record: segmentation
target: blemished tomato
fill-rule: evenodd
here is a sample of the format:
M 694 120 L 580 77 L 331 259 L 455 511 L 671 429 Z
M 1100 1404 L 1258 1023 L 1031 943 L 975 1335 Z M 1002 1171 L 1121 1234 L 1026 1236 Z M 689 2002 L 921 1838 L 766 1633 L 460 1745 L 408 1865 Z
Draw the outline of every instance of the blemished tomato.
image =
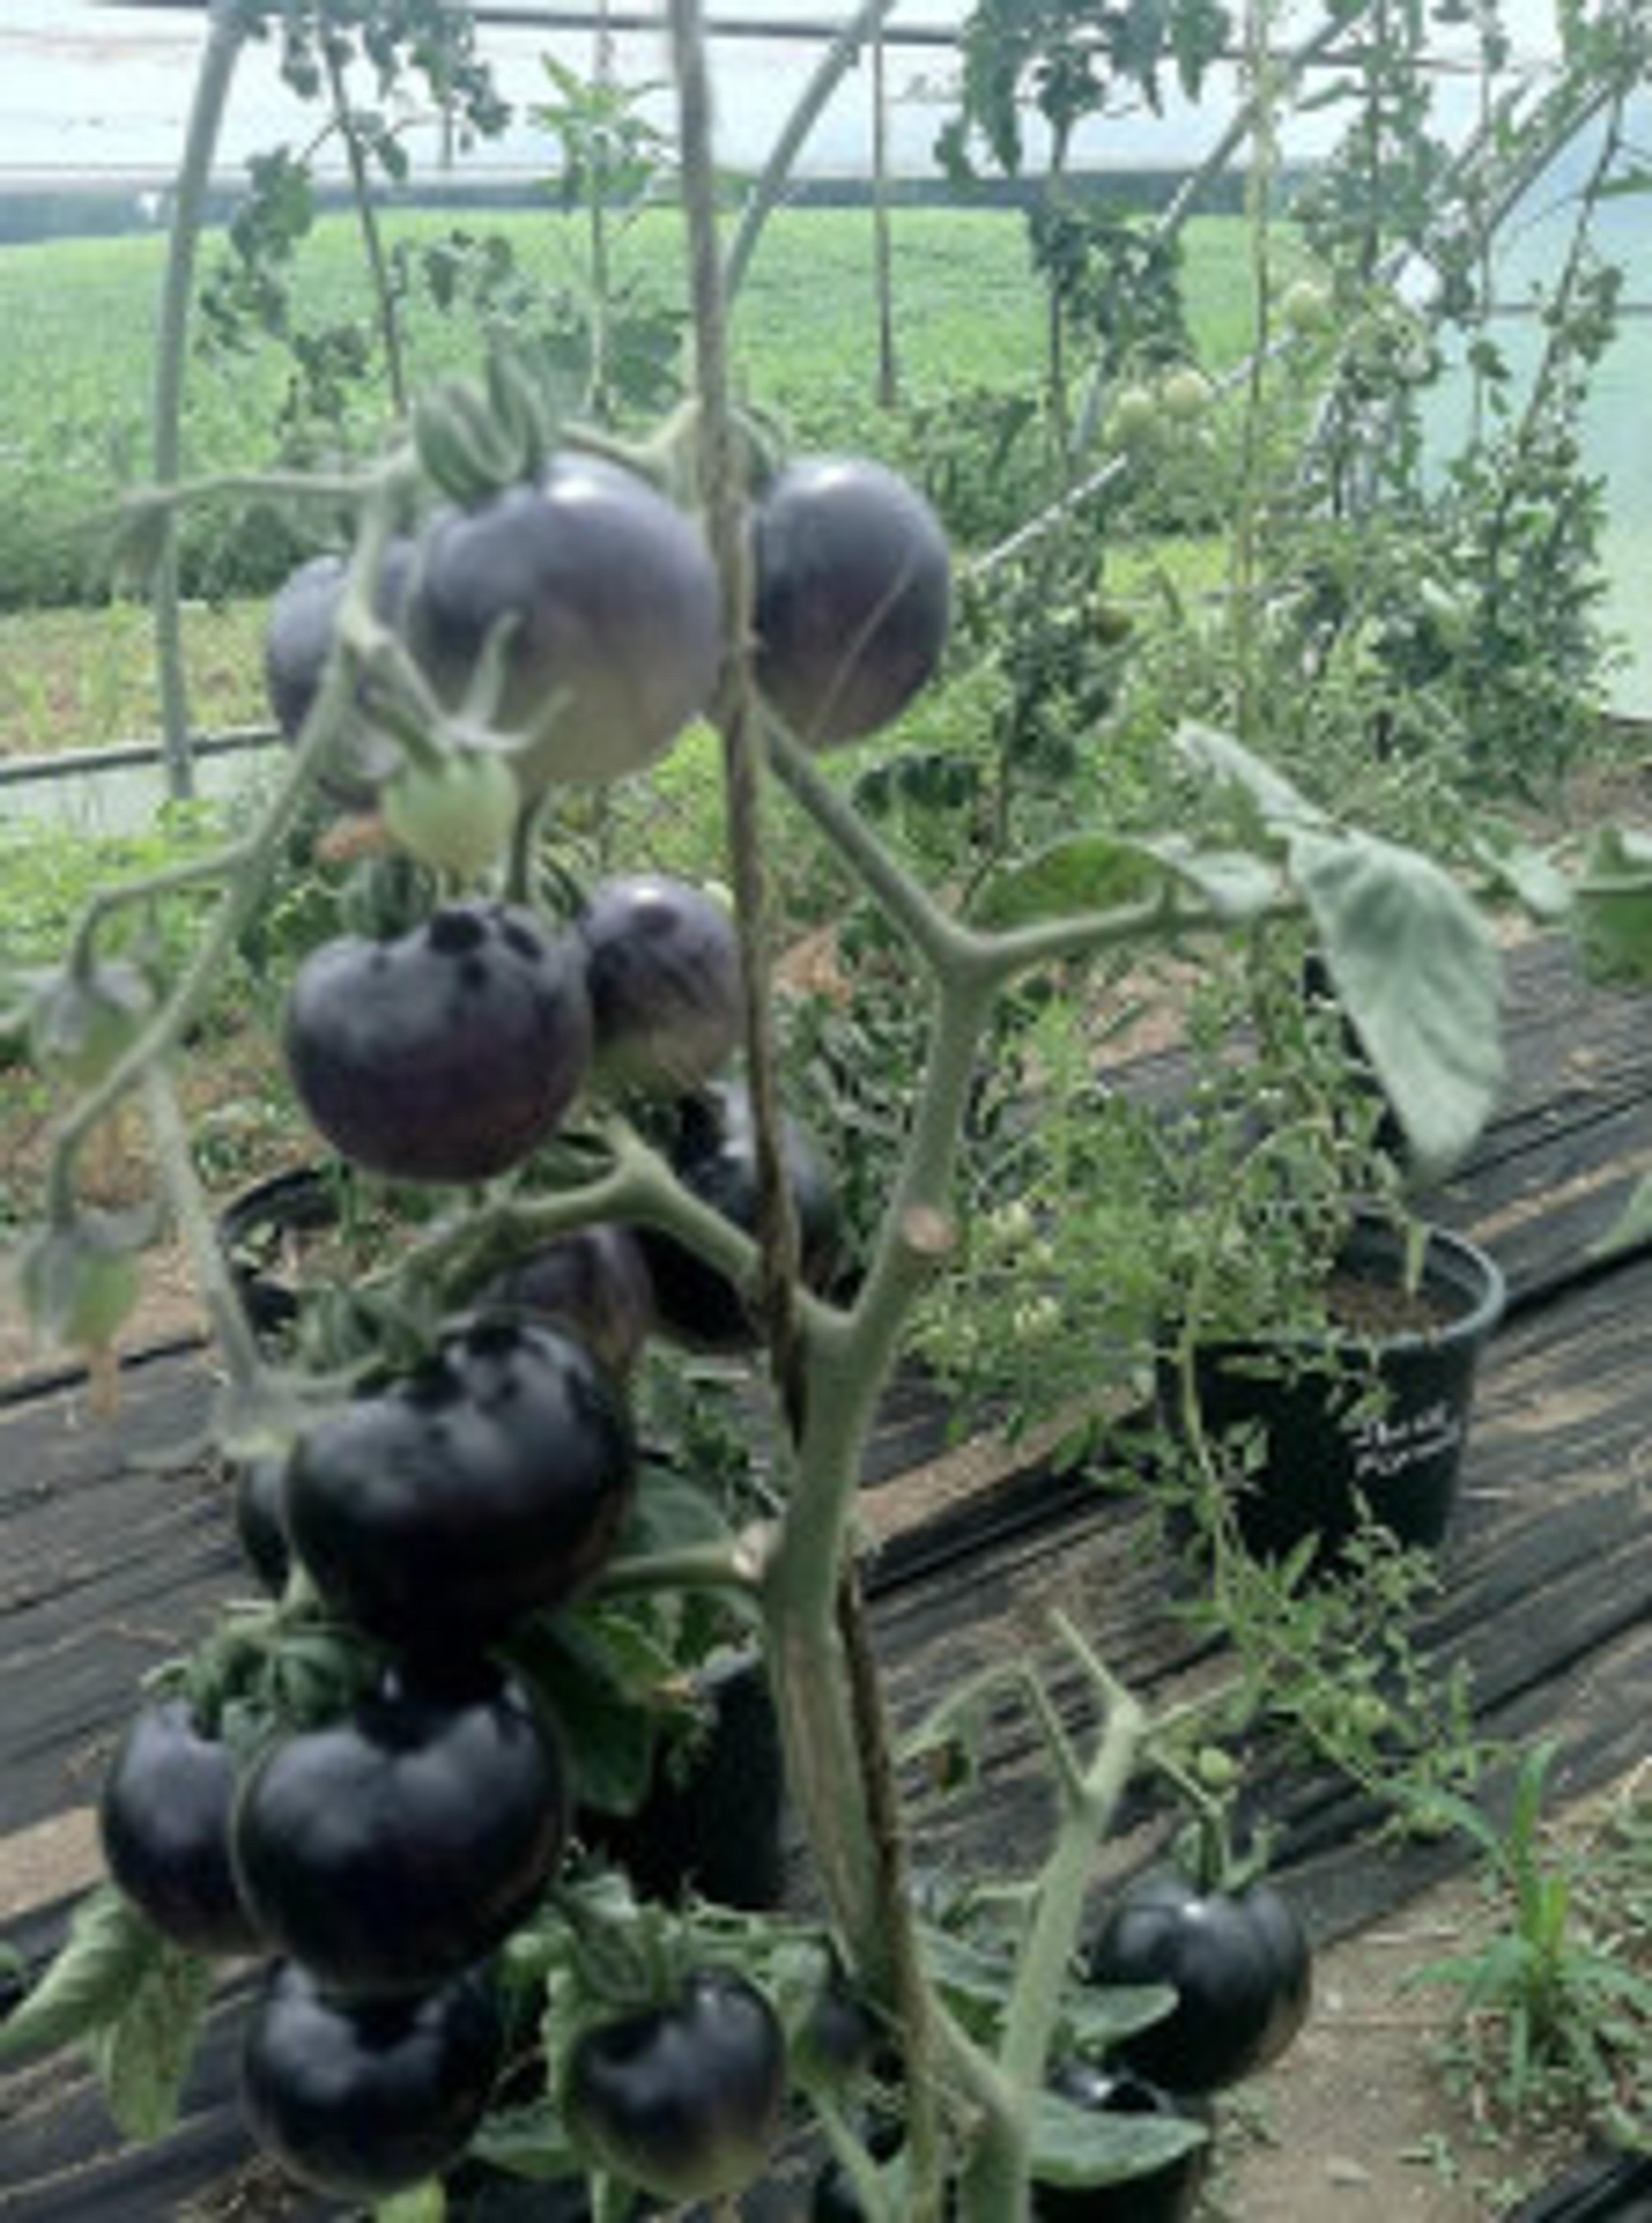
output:
M 554 457 L 537 482 L 510 488 L 473 510 L 441 511 L 421 535 L 404 625 L 413 653 L 449 706 L 463 699 L 489 638 L 506 627 L 503 696 L 493 722 L 518 735 L 557 705 L 553 721 L 530 751 L 513 760 L 525 790 L 537 794 L 550 782 L 608 781 L 643 767 L 663 753 L 709 701 L 722 654 L 721 596 L 714 568 L 699 526 L 642 478 L 606 460 L 571 451 Z
M 629 1420 L 611 1377 L 584 1347 L 550 1324 L 486 1315 L 448 1336 L 417 1370 L 329 1415 L 299 1438 L 286 1473 L 285 1514 L 288 1536 L 323 1598 L 364 1632 L 426 1659 L 467 1659 L 527 1612 L 561 1603 L 585 1584 L 606 1559 L 631 1502 L 635 1466 Z
M 405 1994 L 436 1987 L 483 1958 L 525 1917 L 561 1860 L 568 1827 L 565 1771 L 556 1733 L 520 1689 L 479 1667 L 474 1687 L 420 1691 L 396 1678 L 336 1722 L 280 1741 L 256 1761 L 243 1781 L 231 1816 L 230 1847 L 237 1886 L 270 1947 L 301 1962 L 324 1989 L 348 1997 Z
M 99 1832 L 108 1872 L 124 1894 L 165 1936 L 190 1949 L 210 1955 L 236 1955 L 258 1950 L 259 1930 L 242 1903 L 232 1871 L 229 1845 L 229 1819 L 238 1779 L 235 1760 L 227 1746 L 202 1730 L 185 1698 L 171 1697 L 146 1705 L 128 1724 L 104 1775 L 98 1804 Z
M 308 1971 L 292 1962 L 277 1962 L 248 2016 L 242 2042 L 241 2086 L 242 2113 L 257 2141 L 292 2174 L 317 2190 L 349 2201 L 373 2201 L 424 2181 L 459 2158 L 487 2109 L 503 2056 L 503 2023 L 493 1995 L 481 1977 L 468 1973 L 446 1987 L 411 1999 L 351 2002 L 324 1994 Z
M 592 1045 L 582 950 L 574 935 L 553 934 L 531 911 L 497 902 L 443 905 L 413 931 L 387 942 L 345 936 L 315 949 L 300 967 L 289 995 L 283 1036 L 287 1064 L 303 1106 L 321 1133 L 353 1164 L 408 1181 L 467 1182 L 485 1180 L 518 1164 L 554 1130 L 586 1080 Z
M 1084 1955 L 1087 1980 L 1101 1985 L 1171 1985 L 1179 1998 L 1170 2015 L 1118 2042 L 1117 2058 L 1144 2077 L 1178 2094 L 1209 2093 L 1248 2076 L 1280 2056 L 1306 2019 L 1310 1998 L 1311 1962 L 1308 1940 L 1291 1904 L 1274 1885 L 1259 1880 L 1238 1892 L 1205 1891 L 1172 1869 L 1135 1877 L 1118 1895 Z
M 754 1234 L 758 1208 L 755 1130 L 750 1093 L 743 1082 L 719 1082 L 682 1101 L 668 1155 L 673 1168 L 687 1187 L 736 1225 Z M 639 1231 L 662 1328 L 691 1350 L 732 1353 L 751 1349 L 758 1340 L 757 1323 L 738 1289 L 674 1238 L 645 1228 Z M 801 1278 L 818 1289 L 827 1285 L 837 1264 L 841 1219 L 835 1183 L 817 1144 L 800 1123 L 786 1115 L 781 1125 L 781 1156 L 798 1222 Z
M 795 739 L 817 747 L 865 736 L 890 723 L 935 673 L 946 640 L 951 614 L 950 560 L 944 532 L 922 495 L 883 466 L 858 459 L 808 458 L 789 463 L 764 491 L 753 518 L 755 674 L 759 689 Z
M 781 2025 L 767 1999 L 746 1979 L 728 1971 L 702 1970 L 690 1975 L 672 2001 L 587 2028 L 572 2047 L 562 2079 L 562 2106 L 568 2126 L 592 2158 L 625 2182 L 665 2201 L 708 2200 L 738 2189 L 757 2176 L 778 2132 L 786 2088 L 785 2044 Z
M 587 986 L 593 1011 L 594 1076 L 606 1086 L 658 1095 L 680 1094 L 710 1079 L 730 1058 L 741 1039 L 744 1014 L 741 960 L 737 929 L 726 907 L 696 888 L 662 874 L 641 874 L 606 881 L 596 888 L 576 924 L 587 952 Z
M 641 1246 L 633 1230 L 615 1224 L 594 1223 L 550 1241 L 499 1275 L 485 1290 L 480 1301 L 483 1308 L 519 1312 L 561 1327 L 619 1378 L 628 1375 L 654 1326 L 654 1294 Z

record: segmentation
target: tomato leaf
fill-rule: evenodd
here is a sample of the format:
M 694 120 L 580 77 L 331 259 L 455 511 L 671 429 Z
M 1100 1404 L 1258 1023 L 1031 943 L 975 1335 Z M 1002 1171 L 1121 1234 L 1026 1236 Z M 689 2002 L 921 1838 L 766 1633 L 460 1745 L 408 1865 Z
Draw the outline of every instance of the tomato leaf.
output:
M 1197 851 L 1178 836 L 1169 836 L 1143 843 L 1142 849 L 1162 863 L 1168 872 L 1203 897 L 1218 917 L 1238 923 L 1259 916 L 1279 897 L 1283 885 L 1278 871 L 1264 859 L 1241 850 Z
M 66 1943 L 35 1988 L 0 2027 L 0 2066 L 7 2067 L 56 2050 L 116 2019 L 164 1943 L 159 1935 L 110 1884 L 97 1887 L 77 1908 Z
M 1119 2182 L 1166 2165 L 1207 2141 L 1203 2126 L 1188 2119 L 1118 2113 L 1081 2106 L 1048 2091 L 1037 2097 L 1031 2125 L 1032 2169 L 1035 2181 L 1058 2187 L 1080 2188 Z
M 658 1461 L 647 1461 L 640 1468 L 633 1510 L 622 1536 L 616 1557 L 653 1554 L 724 1541 L 732 1533 L 719 1507 L 705 1489 L 680 1471 Z
M 91 2050 L 110 2111 L 123 2136 L 140 2143 L 166 2136 L 177 2121 L 183 2083 L 194 2057 L 201 2023 L 214 1977 L 209 1959 L 161 1939 L 117 2016 L 96 2033 Z
M 1194 721 L 1184 721 L 1175 734 L 1176 747 L 1190 765 L 1217 783 L 1239 790 L 1267 828 L 1275 831 L 1329 828 L 1326 816 L 1284 777 L 1230 735 Z
M 1076 2052 L 1086 2056 L 1100 2056 L 1120 2039 L 1152 2026 L 1170 2014 L 1177 2004 L 1177 1993 L 1170 1985 L 1090 1985 L 1063 1996 L 1062 2014 Z
M 1478 1137 L 1494 1105 L 1503 1072 L 1498 1024 L 1501 974 L 1497 948 L 1473 903 L 1443 870 L 1424 859 L 1375 838 L 1303 828 L 1291 844 L 1290 870 L 1311 916 L 1335 994 L 1407 1136 L 1419 1173 L 1436 1176 L 1460 1159 Z
M 1574 908 L 1582 953 L 1590 973 L 1599 980 L 1652 981 L 1652 832 L 1605 827 L 1596 835 L 1583 872 L 1574 888 Z
M 1140 845 L 1102 835 L 1084 835 L 1052 844 L 1022 864 L 995 875 L 985 885 L 976 907 L 977 923 L 999 930 L 1052 917 L 1075 916 L 1142 900 L 1164 883 L 1164 866 Z
M 1548 853 L 1517 841 L 1482 841 L 1473 845 L 1475 856 L 1488 874 L 1494 887 L 1512 895 L 1532 917 L 1546 924 L 1562 918 L 1570 910 L 1573 897 L 1573 882 Z
M 675 1672 L 673 1660 L 635 1623 L 615 1614 L 602 1621 L 589 1613 L 579 1619 L 533 1615 L 517 1627 L 505 1649 L 519 1674 L 542 1691 L 561 1727 L 575 1803 L 617 1815 L 634 1811 L 646 1794 L 651 1777 L 654 1742 L 653 1694 Z

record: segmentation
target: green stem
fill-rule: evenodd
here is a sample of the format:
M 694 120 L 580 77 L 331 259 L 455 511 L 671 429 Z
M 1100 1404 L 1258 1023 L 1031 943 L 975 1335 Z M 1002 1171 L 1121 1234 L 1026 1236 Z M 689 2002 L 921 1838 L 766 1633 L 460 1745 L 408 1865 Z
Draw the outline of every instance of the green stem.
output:
M 761 1583 L 763 1555 L 762 1540 L 743 1537 L 732 1540 L 614 1559 L 605 1565 L 594 1584 L 595 1593 L 603 1596 L 656 1594 L 669 1590 L 720 1589 L 757 1593 Z
M 69 971 L 84 979 L 95 963 L 97 935 L 105 921 L 122 908 L 217 880 L 229 879 L 254 857 L 256 845 L 248 841 L 217 850 L 210 856 L 190 860 L 151 874 L 141 880 L 100 888 L 89 896 L 72 929 L 66 961 Z
M 356 675 L 347 657 L 331 658 L 286 771 L 254 834 L 236 847 L 239 863 L 218 900 L 213 919 L 183 974 L 148 1023 L 97 1084 L 76 1103 L 55 1131 L 46 1182 L 49 1216 L 61 1219 L 71 1210 L 73 1162 L 83 1140 L 126 1093 L 141 1083 L 149 1067 L 175 1048 L 195 1017 L 222 986 L 239 937 L 261 903 L 282 843 L 353 701 Z M 363 517 L 341 611 L 341 626 L 352 608 L 367 609 L 390 533 L 396 475 L 388 467 Z
M 1004 2074 L 1029 2095 L 1041 2087 L 1061 1991 L 1072 1959 L 1088 1892 L 1094 1880 L 1096 1846 L 1107 1833 L 1134 1766 L 1146 1729 L 1146 1717 L 1140 1705 L 1109 1671 L 1071 1622 L 1058 1615 L 1057 1628 L 1107 1709 L 1104 1729 L 1094 1756 L 1077 1782 L 1068 1782 L 1055 1846 L 1040 1879 L 1033 1918 L 1025 1939 L 1013 1987 L 999 2062 Z
M 248 19 L 241 0 L 211 0 L 206 47 L 200 64 L 180 168 L 161 304 L 152 414 L 153 473 L 160 488 L 170 488 L 177 480 L 180 459 L 182 406 L 195 262 L 215 154 Z M 185 799 L 194 791 L 182 638 L 177 537 L 170 509 L 164 520 L 154 581 L 154 616 L 168 787 L 173 797 Z

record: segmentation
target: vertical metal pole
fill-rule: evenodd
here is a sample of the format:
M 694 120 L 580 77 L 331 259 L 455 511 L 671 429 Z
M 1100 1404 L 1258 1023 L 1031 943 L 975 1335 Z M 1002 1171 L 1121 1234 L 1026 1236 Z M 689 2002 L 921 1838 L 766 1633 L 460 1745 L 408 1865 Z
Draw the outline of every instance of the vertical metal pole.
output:
M 895 340 L 892 280 L 892 242 L 889 203 L 887 110 L 886 106 L 885 45 L 880 25 L 872 40 L 871 66 L 873 208 L 878 349 L 876 400 L 879 406 L 892 409 L 898 399 L 898 376 Z

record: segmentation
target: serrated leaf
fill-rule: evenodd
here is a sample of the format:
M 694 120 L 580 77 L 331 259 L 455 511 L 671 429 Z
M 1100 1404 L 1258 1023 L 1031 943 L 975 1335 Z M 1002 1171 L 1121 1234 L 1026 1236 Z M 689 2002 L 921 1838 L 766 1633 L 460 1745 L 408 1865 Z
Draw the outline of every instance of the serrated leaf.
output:
M 1022 864 L 996 873 L 983 887 L 974 913 L 980 925 L 1002 929 L 1053 917 L 1065 917 L 1106 910 L 1141 900 L 1164 882 L 1164 866 L 1140 845 L 1104 835 L 1084 835 L 1054 843 Z
M 1001 2013 L 1008 1992 L 1012 1971 L 1006 1955 L 988 1950 L 944 1931 L 927 1927 L 922 1933 L 923 1957 L 933 1981 L 945 1992 Z
M 9 2066 L 57 2050 L 117 2018 L 165 1942 L 110 1884 L 97 1886 L 76 1911 L 64 1946 L 36 1986 L 0 2027 L 0 2066 Z
M 1190 764 L 1219 783 L 1237 788 L 1252 803 L 1266 825 L 1276 830 L 1326 828 L 1329 822 L 1325 815 L 1283 776 L 1229 734 L 1190 720 L 1178 728 L 1174 745 Z
M 1036 2182 L 1072 2189 L 1120 2182 L 1163 2167 L 1206 2143 L 1207 2134 L 1201 2124 L 1186 2118 L 1123 2113 L 1079 2106 L 1052 2092 L 1039 2094 L 1031 2124 L 1032 2170 Z
M 210 1961 L 162 1939 L 116 2019 L 104 2025 L 93 2039 L 92 2052 L 111 2116 L 124 2137 L 139 2143 L 165 2137 L 176 2125 L 183 2084 L 195 2056 L 201 2025 L 214 1976 Z
M 1596 834 L 1584 870 L 1574 888 L 1573 908 L 1583 958 L 1592 975 L 1601 980 L 1652 982 L 1652 833 L 1609 827 Z
M 1435 1178 L 1460 1160 L 1479 1136 L 1495 1105 L 1503 1074 L 1499 1027 L 1501 961 L 1484 920 L 1456 882 L 1429 860 L 1372 837 L 1303 829 L 1292 839 L 1289 867 L 1310 912 L 1336 997 L 1403 1128 L 1419 1174 Z

